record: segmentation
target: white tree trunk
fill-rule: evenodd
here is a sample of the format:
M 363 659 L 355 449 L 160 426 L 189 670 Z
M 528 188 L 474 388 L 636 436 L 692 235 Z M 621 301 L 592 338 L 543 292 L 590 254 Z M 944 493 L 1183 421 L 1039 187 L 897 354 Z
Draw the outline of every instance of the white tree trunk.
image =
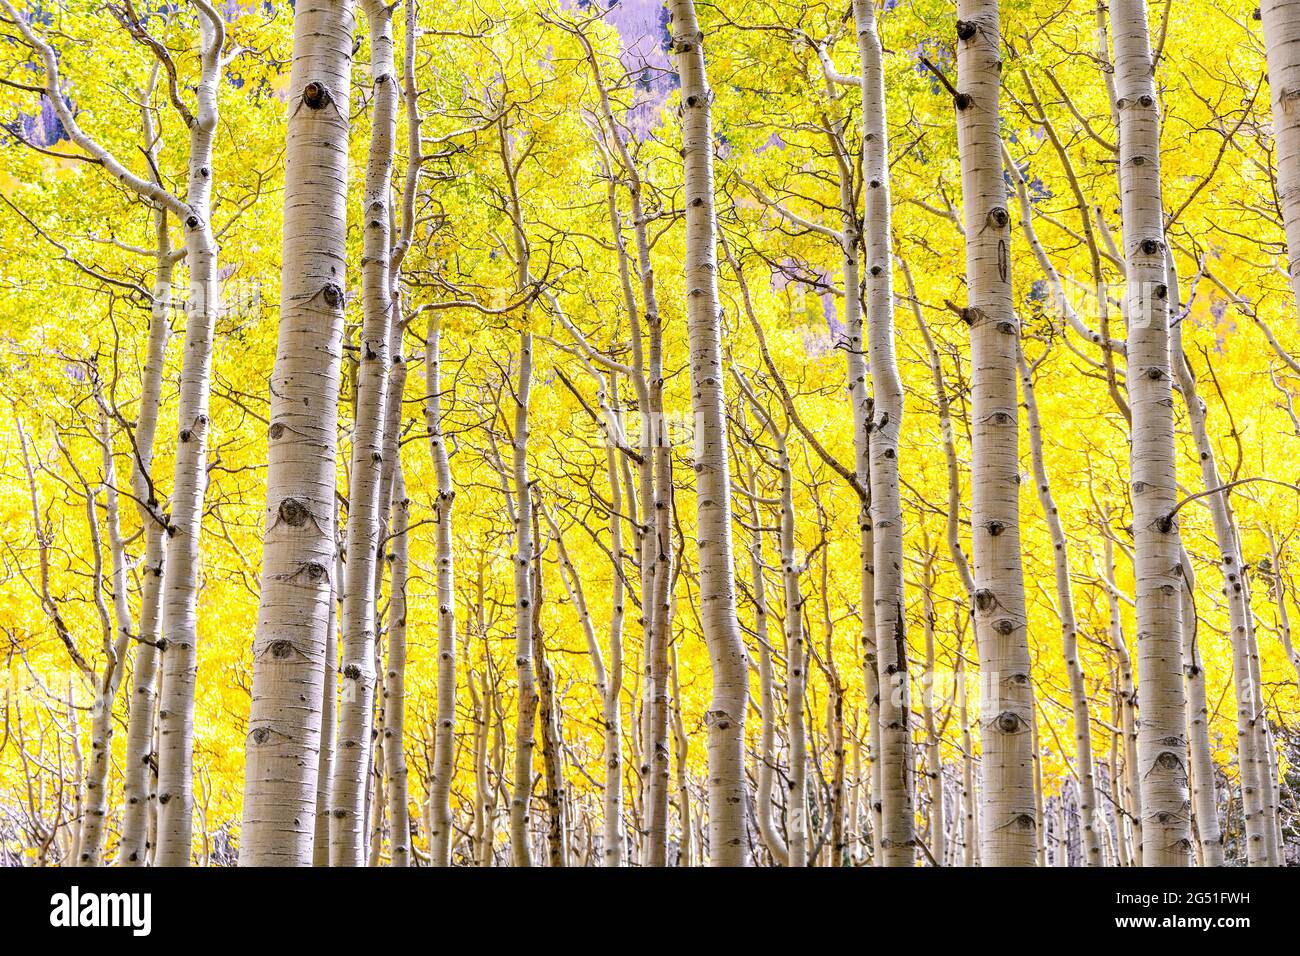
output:
M 710 864 L 716 866 L 740 866 L 746 863 L 745 811 L 747 786 L 744 769 L 744 722 L 748 691 L 748 664 L 736 614 L 731 522 L 731 497 L 721 348 L 722 314 L 717 285 L 716 225 L 713 190 L 713 142 L 710 113 L 711 94 L 706 77 L 703 39 L 692 0 L 670 0 L 672 46 L 681 83 L 686 249 L 685 269 L 693 412 L 695 420 L 695 455 L 701 618 L 712 670 L 713 693 L 705 718 L 708 732 Z
M 1138 773 L 1141 784 L 1143 861 L 1146 866 L 1177 866 L 1189 864 L 1191 845 L 1187 739 L 1180 622 L 1182 589 L 1178 526 L 1173 513 L 1177 498 L 1164 228 L 1160 186 L 1159 121 L 1145 0 L 1112 0 L 1111 11 L 1120 141 L 1120 186 L 1127 279 L 1128 363 L 1127 385 L 1132 416 L 1131 458 L 1139 684 Z
M 1000 34 L 997 0 L 960 0 L 958 7 L 958 93 L 956 101 L 966 237 L 968 305 L 964 315 L 971 329 L 972 509 L 974 576 L 973 610 L 981 673 L 982 805 L 981 859 L 988 866 L 1033 865 L 1037 846 L 1031 743 L 1032 695 L 1019 526 L 1018 409 L 1016 391 L 1016 362 L 1019 328 L 1012 302 L 1009 256 L 1010 234 L 999 128 Z
M 364 190 L 362 280 L 363 324 L 359 341 L 359 365 L 346 529 L 347 562 L 342 627 L 342 687 L 331 791 L 330 859 L 333 866 L 361 866 L 365 861 L 366 792 L 372 757 L 372 727 L 375 685 L 377 579 L 382 518 L 384 454 L 392 311 L 390 261 L 391 179 L 398 99 L 392 30 L 392 11 L 376 0 L 365 0 L 363 5 L 370 28 L 373 122 Z
M 1068 678 L 1074 727 L 1076 788 L 1085 866 L 1102 866 L 1101 846 L 1096 820 L 1096 791 L 1091 736 L 1091 720 L 1086 683 L 1078 646 L 1078 628 L 1073 599 L 1068 544 L 1049 482 L 1043 450 L 1043 433 L 1034 389 L 1033 372 L 1021 351 L 1017 357 L 1025 406 L 1033 469 L 1039 499 L 1052 543 L 1058 615 L 1061 627 L 1063 655 Z
M 1259 7 L 1266 47 L 1267 71 L 1271 94 L 1275 141 L 1277 178 L 1276 192 L 1284 223 L 1288 255 L 1288 272 L 1297 306 L 1300 310 L 1300 0 L 1261 0 Z
M 437 687 L 433 756 L 430 787 L 431 863 L 435 866 L 449 866 L 453 833 L 450 794 L 454 769 L 457 635 L 456 620 L 454 547 L 452 516 L 456 493 L 452 477 L 443 424 L 440 328 L 435 312 L 429 323 L 426 341 L 427 396 L 426 415 L 436 482 L 436 551 L 438 612 Z
M 240 862 L 245 865 L 308 865 L 312 858 L 323 678 L 332 600 L 331 575 L 335 569 L 334 514 L 337 412 L 346 276 L 346 200 L 351 56 L 354 22 L 352 0 L 324 0 L 295 10 L 293 66 L 290 79 L 283 263 L 279 336 L 271 389 L 266 525 L 247 748 Z
M 903 547 L 903 517 L 899 484 L 898 447 L 905 401 L 894 346 L 890 178 L 882 48 L 875 21 L 874 0 L 854 0 L 853 10 L 862 70 L 863 162 L 865 282 L 868 329 L 867 350 L 874 401 L 869 427 L 870 519 L 873 535 L 873 601 L 879 701 L 878 705 L 880 785 L 875 797 L 881 804 L 881 863 L 888 866 L 912 866 L 915 852 L 910 711 L 904 604 Z M 846 296 L 856 295 L 858 290 L 845 287 Z

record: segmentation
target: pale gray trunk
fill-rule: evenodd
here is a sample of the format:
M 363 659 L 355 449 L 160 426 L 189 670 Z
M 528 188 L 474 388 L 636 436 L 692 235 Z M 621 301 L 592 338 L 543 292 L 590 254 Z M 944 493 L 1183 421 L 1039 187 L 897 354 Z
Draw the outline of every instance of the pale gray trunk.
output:
M 1131 457 L 1139 683 L 1138 772 L 1141 787 L 1143 864 L 1147 866 L 1184 866 L 1190 863 L 1191 844 L 1187 740 L 1180 623 L 1182 585 L 1178 525 L 1174 511 L 1177 498 L 1164 228 L 1160 185 L 1159 120 L 1145 0 L 1112 0 L 1111 10 L 1120 146 L 1119 174 L 1127 280 L 1126 313 L 1128 324 L 1128 394 L 1132 417 Z
M 247 747 L 240 863 L 246 865 L 308 865 L 312 857 L 327 631 L 330 625 L 335 558 L 334 521 L 337 410 L 346 280 L 346 216 L 350 80 L 354 20 L 352 0 L 325 0 L 295 10 L 293 66 L 289 83 L 285 192 L 285 220 L 279 337 L 271 387 L 266 523 Z
M 731 497 L 721 350 L 722 314 L 717 285 L 716 225 L 713 190 L 713 142 L 710 113 L 711 94 L 706 77 L 703 39 L 692 0 L 671 0 L 672 44 L 681 85 L 686 247 L 685 267 L 692 398 L 695 423 L 695 456 L 701 619 L 713 677 L 713 694 L 704 719 L 708 730 L 710 864 L 716 866 L 741 866 L 747 863 L 744 807 L 748 799 L 744 767 L 744 723 L 748 689 L 748 665 L 736 613 L 731 525 Z

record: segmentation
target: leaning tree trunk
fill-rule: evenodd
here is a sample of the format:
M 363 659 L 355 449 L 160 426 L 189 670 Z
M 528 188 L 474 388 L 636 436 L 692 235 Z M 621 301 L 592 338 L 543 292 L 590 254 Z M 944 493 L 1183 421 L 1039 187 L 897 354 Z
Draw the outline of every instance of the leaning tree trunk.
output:
M 898 449 L 904 398 L 894 345 L 890 179 L 882 49 L 875 21 L 874 0 L 854 0 L 853 8 L 862 72 L 864 227 L 866 311 L 869 318 L 867 349 L 874 401 L 869 430 L 870 484 L 870 521 L 873 533 L 874 617 L 879 699 L 878 705 L 880 785 L 875 798 L 880 801 L 882 865 L 911 866 L 914 861 L 914 824 L 909 692 L 904 608 L 903 519 L 899 482 Z M 845 288 L 846 297 L 858 290 Z
M 1127 277 L 1126 312 L 1129 327 L 1127 384 L 1132 415 L 1131 464 L 1139 683 L 1138 772 L 1141 787 L 1143 860 L 1146 866 L 1181 866 L 1190 863 L 1191 840 L 1188 783 L 1188 756 L 1180 626 L 1181 596 L 1180 536 L 1174 511 L 1177 498 L 1164 229 L 1160 186 L 1159 121 L 1145 0 L 1113 0 L 1111 9 L 1120 145 L 1119 168 L 1124 246 Z
M 1296 303 L 1300 310 L 1300 0 L 1262 0 L 1259 9 L 1266 47 L 1268 80 L 1271 88 L 1277 167 L 1277 195 L 1284 223 L 1288 254 L 1288 270 Z
M 281 309 L 276 362 L 272 376 L 266 525 L 247 748 L 240 860 L 243 865 L 306 865 L 311 863 L 323 678 L 330 613 L 335 552 L 333 529 L 337 412 L 346 270 L 346 200 L 351 56 L 354 22 L 352 0 L 323 0 L 295 11 L 293 68 L 290 79 Z
M 671 0 L 672 43 L 681 85 L 686 243 L 685 266 L 692 397 L 695 424 L 695 451 L 701 619 L 713 676 L 713 693 L 705 718 L 708 729 L 709 860 L 713 866 L 740 866 L 746 863 L 745 809 L 747 793 L 744 765 L 744 722 L 748 691 L 748 665 L 736 613 L 731 526 L 731 496 L 721 350 L 722 312 L 718 294 L 713 172 L 713 143 L 710 105 L 712 96 L 706 76 L 703 39 L 692 0 Z
M 971 512 L 974 577 L 973 611 L 980 662 L 982 767 L 981 860 L 988 866 L 1034 865 L 1036 849 L 1032 745 L 1032 694 L 1019 525 L 1018 416 L 1016 374 L 1019 326 L 1012 302 L 1009 261 L 1010 229 L 999 132 L 1000 27 L 996 0 L 960 0 L 958 7 L 958 131 L 966 236 L 968 306 L 964 312 L 971 338 L 972 502 Z

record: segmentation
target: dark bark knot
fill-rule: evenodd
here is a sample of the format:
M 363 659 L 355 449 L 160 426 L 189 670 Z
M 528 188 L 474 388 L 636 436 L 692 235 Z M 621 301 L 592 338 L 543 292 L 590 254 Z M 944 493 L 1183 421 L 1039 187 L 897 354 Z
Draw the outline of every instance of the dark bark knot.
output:
M 255 744 L 265 744 L 271 735 L 269 728 L 259 727 L 251 732 L 250 735 Z
M 987 218 L 989 224 L 996 228 L 1003 228 L 1007 226 L 1009 222 L 1009 215 L 1006 209 L 1002 207 L 994 207 L 989 212 Z
M 958 111 L 964 111 L 972 105 L 973 99 L 968 93 L 960 92 L 954 96 L 954 105 Z
M 997 728 L 1002 732 L 1009 734 L 1018 732 L 1022 727 L 1023 722 L 1019 715 L 1010 711 L 1004 711 L 997 716 L 996 721 Z
M 343 673 L 345 677 L 350 680 L 356 680 L 360 678 L 361 674 L 360 668 L 355 664 L 349 664 L 344 668 Z
M 306 524 L 311 516 L 310 511 L 304 503 L 293 497 L 284 498 L 278 508 L 279 518 L 292 527 L 300 527 Z
M 302 101 L 309 109 L 316 110 L 321 109 L 331 101 L 331 96 L 328 89 L 324 84 L 313 80 L 306 85 L 303 92 Z
M 992 592 L 986 589 L 978 589 L 974 595 L 974 601 L 976 608 L 980 611 L 988 611 L 995 605 L 996 600 Z
M 341 308 L 345 300 L 345 295 L 342 287 L 334 283 L 327 283 L 322 290 L 323 296 L 328 306 L 332 308 Z
M 287 658 L 292 652 L 292 644 L 287 640 L 276 640 L 269 645 L 269 650 L 272 657 L 279 659 Z
M 969 21 L 958 20 L 956 24 L 956 32 L 959 39 L 963 41 L 969 41 L 974 37 L 977 31 L 977 26 L 973 23 Z
M 1142 241 L 1140 247 L 1143 254 L 1150 255 L 1154 255 L 1161 251 L 1164 245 L 1161 240 L 1153 238 L 1147 238 Z

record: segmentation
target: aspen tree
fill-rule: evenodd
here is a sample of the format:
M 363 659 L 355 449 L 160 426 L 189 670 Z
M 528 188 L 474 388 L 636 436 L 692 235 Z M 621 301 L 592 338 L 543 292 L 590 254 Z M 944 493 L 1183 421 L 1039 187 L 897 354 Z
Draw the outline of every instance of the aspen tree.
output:
M 452 821 L 450 799 L 454 752 L 456 673 L 455 569 L 453 547 L 453 509 L 456 493 L 450 468 L 444 425 L 440 324 L 435 311 L 430 318 L 426 340 L 426 387 L 425 412 L 436 482 L 438 630 L 438 676 L 430 802 L 431 832 L 430 859 L 435 866 L 449 866 L 452 835 Z
M 1159 120 L 1145 0 L 1112 0 L 1111 11 L 1120 147 L 1119 171 L 1127 284 L 1125 308 L 1128 325 L 1128 397 L 1132 415 L 1131 470 L 1135 556 L 1139 697 L 1138 755 L 1142 805 L 1143 864 L 1149 866 L 1187 866 L 1191 849 L 1187 779 L 1187 750 L 1180 625 L 1181 567 L 1179 563 L 1169 327 L 1169 299 L 1165 273 L 1166 248 L 1160 187 Z
M 1002 172 L 998 106 L 1001 66 L 997 0 L 961 0 L 958 5 L 958 92 L 955 97 L 963 191 L 968 298 L 964 316 L 971 329 L 972 519 L 974 570 L 973 612 L 980 660 L 982 773 L 981 858 L 985 866 L 1033 865 L 1036 844 L 1031 743 L 1032 698 L 1019 527 L 1018 494 L 1016 371 L 1019 325 L 1011 303 L 1009 218 Z
M 1110 533 L 1108 509 L 1103 509 L 1101 516 L 1103 539 L 1104 566 L 1101 577 L 1107 593 L 1110 648 L 1115 655 L 1119 676 L 1117 693 L 1120 716 L 1120 734 L 1123 746 L 1123 792 L 1127 823 L 1132 831 L 1130 843 L 1136 865 L 1142 865 L 1142 795 L 1139 780 L 1139 763 L 1137 745 L 1139 703 L 1134 680 L 1131 659 L 1124 634 L 1119 602 L 1119 591 L 1115 583 L 1114 544 Z
M 156 852 L 157 863 L 182 866 L 189 861 L 192 805 L 191 754 L 194 674 L 196 670 L 198 548 L 206 478 L 206 448 L 212 339 L 220 298 L 217 276 L 217 248 L 210 222 L 213 142 L 217 124 L 217 94 L 222 72 L 226 24 L 207 0 L 196 0 L 200 70 L 194 112 L 181 108 L 190 133 L 186 194 L 183 200 L 154 180 L 145 180 L 132 173 L 79 126 L 60 88 L 57 54 L 5 0 L 4 11 L 41 58 L 47 96 L 69 137 L 115 178 L 141 198 L 177 216 L 183 223 L 190 284 L 180 387 L 178 441 L 165 547 L 169 555 L 160 593 L 162 668 L 158 802 L 160 846 Z M 139 800 L 138 777 L 133 780 L 133 794 Z
M 776 740 L 777 721 L 775 680 L 773 671 L 763 541 L 763 524 L 758 508 L 754 467 L 746 461 L 747 488 L 742 488 L 742 493 L 748 504 L 748 517 L 752 532 L 750 547 L 750 583 L 755 617 L 753 627 L 758 653 L 760 732 L 756 771 L 755 814 L 760 838 L 776 865 L 790 866 L 790 853 L 786 840 L 775 824 L 773 786 L 777 767 Z
M 1074 605 L 1068 544 L 1048 478 L 1043 447 L 1043 431 L 1036 398 L 1033 377 L 1041 358 L 1031 366 L 1020 350 L 1017 359 L 1025 408 L 1033 471 L 1039 500 L 1052 542 L 1058 616 L 1061 624 L 1063 653 L 1069 682 L 1075 742 L 1074 769 L 1085 866 L 1102 866 L 1100 840 L 1096 820 L 1096 796 L 1091 731 L 1091 720 L 1086 683 L 1078 646 L 1078 628 Z
M 1267 72 L 1271 93 L 1277 176 L 1276 193 L 1285 229 L 1288 258 L 1288 273 L 1297 307 L 1300 310 L 1300 3 L 1295 0 L 1262 0 L 1257 11 L 1262 22 L 1267 58 Z
M 680 80 L 685 204 L 687 309 L 690 350 L 692 405 L 694 411 L 701 622 L 708 647 L 713 678 L 713 693 L 706 717 L 709 739 L 709 851 L 711 866 L 745 866 L 745 822 L 744 723 L 748 686 L 748 666 L 736 614 L 731 526 L 731 499 L 721 353 L 722 312 L 717 289 L 716 223 L 713 190 L 713 143 L 710 112 L 712 95 L 706 75 L 703 39 L 692 0 L 671 0 L 672 44 Z
M 330 621 L 335 550 L 333 515 L 338 394 L 346 279 L 345 236 L 351 56 L 354 25 L 352 0 L 329 0 L 295 10 L 293 66 L 289 82 L 283 268 L 279 336 L 271 387 L 266 522 L 246 759 L 240 862 L 245 865 L 305 865 L 310 863 L 321 729 L 320 718 L 327 631 Z
M 1199 625 L 1194 601 L 1195 579 L 1190 558 L 1184 549 L 1180 556 L 1184 576 L 1182 624 L 1183 663 L 1186 680 L 1189 761 L 1195 824 L 1200 855 L 1199 862 L 1201 866 L 1222 866 L 1224 861 L 1222 833 L 1218 818 L 1215 773 L 1208 726 L 1209 719 L 1205 680 L 1199 649 Z
M 396 460 L 390 532 L 390 580 L 388 653 L 384 687 L 384 722 L 382 733 L 384 761 L 387 778 L 387 808 L 391 837 L 391 865 L 396 868 L 410 865 L 410 853 L 407 768 L 404 746 L 405 677 L 407 654 L 408 531 L 410 506 L 400 460 Z
M 863 187 L 865 207 L 863 227 L 868 363 L 874 395 L 869 421 L 870 522 L 873 534 L 873 592 L 875 643 L 879 678 L 880 784 L 876 797 L 882 804 L 882 864 L 890 866 L 912 866 L 914 853 L 911 741 L 904 604 L 903 517 L 899 486 L 898 444 L 903 415 L 903 387 L 898 371 L 894 343 L 890 178 L 885 100 L 883 53 L 876 25 L 874 0 L 854 0 L 853 11 L 860 60 L 863 134 Z M 846 288 L 846 297 L 857 291 Z
M 333 535 L 335 546 L 335 556 L 331 586 L 329 614 L 326 631 L 320 723 L 320 735 L 312 858 L 312 866 L 324 867 L 329 865 L 329 827 L 331 805 L 330 798 L 336 729 L 335 713 L 338 695 L 338 623 L 341 616 L 342 595 L 338 588 L 344 577 L 344 548 L 338 538 L 339 508 L 336 500 L 333 510 Z
M 145 359 L 141 373 L 139 406 L 133 436 L 134 451 L 129 486 L 140 518 L 145 540 L 142 564 L 136 647 L 132 671 L 123 778 L 124 809 L 116 862 L 118 866 L 140 866 L 146 862 L 149 819 L 154 800 L 151 769 L 155 711 L 161 589 L 165 560 L 165 522 L 151 475 L 166 352 L 170 334 L 169 314 L 173 307 L 172 292 L 175 266 L 184 249 L 172 250 L 166 208 L 155 205 L 152 215 L 154 226 L 154 282 Z M 157 167 L 158 142 L 151 109 L 142 108 L 142 133 L 152 169 Z
M 178 410 L 179 429 L 174 481 L 170 501 L 167 553 L 162 600 L 162 652 L 158 707 L 158 831 L 154 862 L 161 866 L 188 865 L 191 853 L 193 799 L 192 767 L 194 693 L 197 670 L 197 625 L 199 540 L 207 478 L 208 413 L 213 336 L 220 305 L 216 242 L 211 225 L 212 157 L 218 118 L 217 96 L 223 70 L 222 53 L 226 27 L 220 15 L 203 0 L 197 0 L 202 71 L 196 91 L 196 108 L 190 128 L 189 174 L 186 201 L 189 211 L 184 219 L 190 292 L 186 305 L 187 314 Z
M 1238 739 L 1238 763 L 1241 775 L 1247 855 L 1250 865 L 1277 865 L 1263 794 L 1272 785 L 1256 721 L 1262 705 L 1249 661 L 1249 636 L 1254 627 L 1232 505 L 1227 492 L 1217 491 L 1224 483 L 1218 471 L 1217 458 L 1207 430 L 1207 407 L 1198 394 L 1196 379 L 1183 347 L 1181 315 L 1170 321 L 1170 358 L 1198 457 L 1206 503 L 1209 508 L 1222 580 L 1222 591 L 1228 607 Z M 1167 270 L 1171 309 L 1176 313 L 1182 306 L 1178 277 L 1171 254 Z M 1184 636 L 1183 667 L 1187 674 L 1189 650 Z M 1183 560 L 1180 550 L 1180 573 L 1188 574 L 1191 563 Z M 1189 754 L 1189 768 L 1194 775 L 1196 755 Z M 1194 724 L 1188 721 L 1189 746 Z M 1196 691 L 1203 700 L 1205 692 L 1203 685 Z M 1199 823 L 1201 808 L 1194 803 Z M 1191 609 L 1184 598 L 1182 609 Z M 1194 692 L 1188 677 L 1188 693 Z M 1188 702 L 1189 713 L 1197 714 Z M 1193 797 L 1197 783 L 1193 779 Z
M 363 7 L 369 24 L 373 115 L 363 205 L 362 303 L 364 316 L 358 345 L 359 358 L 346 531 L 347 561 L 342 623 L 342 689 L 331 791 L 330 861 L 333 866 L 361 866 L 365 860 L 366 784 L 371 765 L 371 726 L 376 680 L 377 584 L 381 526 L 386 407 L 390 361 L 390 339 L 393 314 L 390 266 L 391 240 L 391 179 L 398 99 L 392 30 L 392 10 L 376 0 L 364 0 Z
M 515 541 L 514 572 L 517 697 L 517 718 L 514 759 L 514 781 L 510 801 L 510 843 L 512 866 L 532 866 L 529 827 L 529 807 L 533 783 L 533 757 L 538 700 L 535 688 L 534 647 L 533 635 L 534 615 L 532 608 L 536 590 L 533 580 L 534 547 L 532 529 L 532 493 L 528 465 L 529 422 L 528 418 L 533 366 L 532 332 L 520 331 L 519 348 L 516 354 L 518 381 L 514 395 L 516 407 L 513 437 L 513 473 L 515 506 L 510 509 Z M 517 244 L 522 244 L 521 229 L 516 225 Z
M 926 774 L 929 786 L 928 827 L 927 839 L 929 851 L 938 865 L 944 865 L 947 845 L 941 737 L 936 719 L 934 702 L 936 669 L 935 641 L 934 574 L 935 554 L 930 551 L 927 539 L 922 569 L 922 608 L 925 660 L 922 707 L 926 741 Z
M 569 824 L 567 813 L 567 789 L 564 782 L 561 751 L 563 745 L 557 696 L 555 690 L 554 670 L 546 655 L 545 641 L 540 619 L 544 593 L 544 586 L 541 563 L 544 547 L 539 545 L 534 563 L 532 608 L 533 620 L 532 634 L 534 663 L 537 671 L 536 694 L 536 720 L 541 729 L 543 766 L 545 778 L 545 801 L 547 813 L 547 860 L 551 868 L 567 867 Z M 541 506 L 539 500 L 533 507 L 533 540 L 541 542 L 537 519 Z

